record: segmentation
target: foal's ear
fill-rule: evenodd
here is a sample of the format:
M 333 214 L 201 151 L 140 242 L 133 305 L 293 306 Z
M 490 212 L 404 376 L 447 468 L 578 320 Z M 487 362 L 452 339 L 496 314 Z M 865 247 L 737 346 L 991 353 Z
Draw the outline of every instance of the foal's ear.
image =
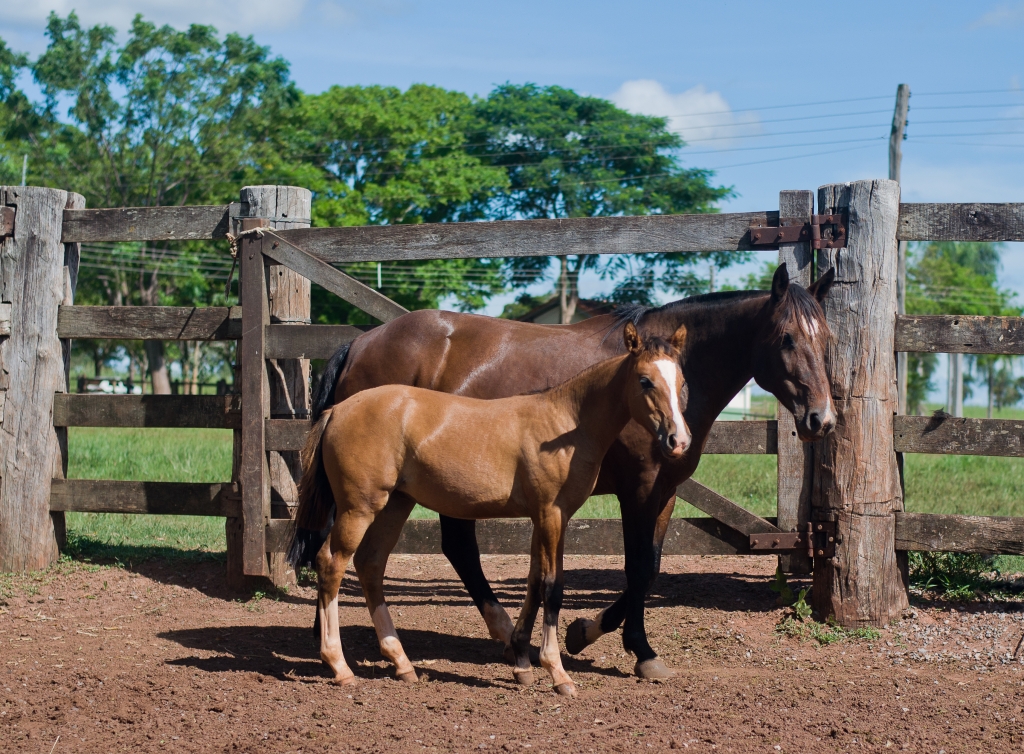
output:
M 782 263 L 774 273 L 771 290 L 773 303 L 779 301 L 785 294 L 788 289 L 790 280 L 786 263 Z
M 624 341 L 627 348 L 630 353 L 635 354 L 639 353 L 643 348 L 643 344 L 639 334 L 635 326 L 632 322 L 627 322 L 624 328 Z
M 828 271 L 821 276 L 817 280 L 807 288 L 808 293 L 815 297 L 820 304 L 823 301 L 833 284 L 835 279 L 835 267 L 831 267 Z
M 685 348 L 687 337 L 687 330 L 685 325 L 680 325 L 671 338 L 670 343 L 676 350 L 682 352 Z

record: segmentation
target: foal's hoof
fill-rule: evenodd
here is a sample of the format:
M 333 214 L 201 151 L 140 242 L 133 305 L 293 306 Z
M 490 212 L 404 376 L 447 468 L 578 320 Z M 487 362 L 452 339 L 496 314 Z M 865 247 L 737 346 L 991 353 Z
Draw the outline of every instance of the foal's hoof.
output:
M 418 678 L 417 674 L 414 669 L 410 671 L 405 673 L 396 673 L 396 679 L 403 682 L 412 684 L 417 682 Z
M 562 683 L 554 686 L 554 691 L 561 696 L 571 697 L 575 698 L 577 694 L 575 685 L 572 683 Z
M 676 676 L 676 672 L 666 664 L 658 657 L 656 657 L 648 660 L 636 663 L 634 670 L 635 674 L 639 677 L 648 680 L 666 680 Z
M 593 623 L 590 619 L 578 618 L 569 625 L 566 631 L 565 640 L 565 650 L 571 654 L 578 654 L 589 645 L 586 634 L 588 626 Z
M 357 684 L 357 678 L 353 675 L 348 675 L 346 676 L 335 676 L 330 682 L 339 686 L 349 686 Z
M 532 685 L 534 682 L 534 675 L 532 669 L 526 670 L 522 670 L 514 667 L 513 672 L 516 681 L 519 685 L 528 686 Z

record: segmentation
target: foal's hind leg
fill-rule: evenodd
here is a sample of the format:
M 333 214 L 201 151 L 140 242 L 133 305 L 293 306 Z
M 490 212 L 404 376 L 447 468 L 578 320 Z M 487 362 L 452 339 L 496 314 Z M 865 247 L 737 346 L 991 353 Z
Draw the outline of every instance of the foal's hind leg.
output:
M 368 529 L 355 555 L 354 563 L 377 635 L 382 654 L 395 665 L 397 679 L 408 682 L 416 682 L 417 675 L 399 640 L 384 597 L 383 582 L 388 557 L 398 541 L 404 524 L 415 504 L 412 499 L 401 493 L 393 493 L 387 504 Z
M 348 563 L 374 517 L 372 512 L 366 511 L 347 510 L 338 516 L 330 536 L 317 555 L 318 577 L 318 613 L 321 638 L 320 658 L 334 671 L 334 682 L 344 685 L 355 683 L 355 677 L 345 660 L 340 635 L 338 607 L 338 592 Z

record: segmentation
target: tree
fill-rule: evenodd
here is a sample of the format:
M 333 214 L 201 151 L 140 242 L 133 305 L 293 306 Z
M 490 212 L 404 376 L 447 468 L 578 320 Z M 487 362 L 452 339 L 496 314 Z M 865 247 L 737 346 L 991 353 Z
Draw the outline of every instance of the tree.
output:
M 1000 244 L 957 242 L 934 242 L 912 246 L 908 267 L 906 308 L 907 314 L 951 314 L 1005 316 L 1019 316 L 1021 309 L 1013 304 L 1013 292 L 998 288 L 997 278 L 1002 248 Z M 932 375 L 938 360 L 931 354 L 908 354 L 908 413 L 920 413 L 927 393 L 933 388 Z M 973 361 L 975 368 L 982 371 L 989 386 L 989 417 L 995 400 L 998 365 L 1008 365 L 1008 356 L 978 356 Z
M 505 172 L 466 152 L 467 134 L 479 129 L 471 98 L 463 94 L 428 85 L 415 85 L 404 91 L 391 87 L 334 86 L 322 94 L 303 96 L 281 137 L 283 160 L 277 174 L 285 178 L 298 176 L 313 192 L 313 224 L 320 226 L 407 224 L 484 219 L 491 198 L 508 185 Z M 408 309 L 435 308 L 449 296 L 460 309 L 476 309 L 507 285 L 499 260 L 452 259 L 410 262 L 364 263 L 345 266 L 346 272 L 379 289 Z M 313 289 L 314 319 L 323 322 L 368 322 L 368 316 L 318 288 Z
M 710 185 L 711 172 L 680 167 L 678 153 L 685 143 L 667 128 L 667 119 L 631 114 L 602 99 L 582 96 L 564 87 L 504 84 L 475 106 L 483 127 L 467 150 L 507 173 L 509 190 L 495 195 L 489 206 L 493 217 L 505 219 L 561 218 L 713 211 L 715 202 L 732 194 L 729 189 Z M 613 298 L 650 300 L 657 285 L 674 292 L 693 292 L 702 282 L 693 270 L 697 255 L 640 254 L 631 258 L 613 257 L 602 263 L 596 255 L 561 256 L 556 286 L 560 299 L 562 323 L 570 322 L 579 298 L 579 276 L 586 269 L 600 270 L 606 277 L 624 277 Z M 525 286 L 545 276 L 549 265 L 547 257 L 510 259 L 508 265 L 517 286 Z M 740 260 L 736 254 L 714 255 L 714 263 L 721 267 Z

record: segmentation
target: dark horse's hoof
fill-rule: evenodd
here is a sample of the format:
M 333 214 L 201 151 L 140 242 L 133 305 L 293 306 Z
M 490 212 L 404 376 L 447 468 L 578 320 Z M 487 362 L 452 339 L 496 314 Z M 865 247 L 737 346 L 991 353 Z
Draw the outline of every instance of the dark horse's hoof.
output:
M 418 677 L 416 672 L 413 670 L 406 673 L 396 673 L 396 679 L 402 682 L 412 684 L 418 682 Z
M 665 663 L 658 657 L 656 657 L 645 661 L 636 663 L 634 670 L 635 674 L 639 677 L 648 680 L 666 680 L 676 676 L 676 672 Z
M 514 678 L 519 685 L 528 686 L 532 685 L 534 682 L 534 674 L 532 669 L 527 670 L 523 670 L 516 668 L 513 669 Z
M 516 664 L 516 658 L 515 653 L 511 645 L 506 645 L 503 654 L 503 658 L 506 664 L 514 667 Z M 539 650 L 535 647 L 531 646 L 529 650 L 529 656 L 531 664 L 536 667 L 540 667 Z
M 578 654 L 589 645 L 586 634 L 587 628 L 593 621 L 582 618 L 578 618 L 569 625 L 566 631 L 565 640 L 565 647 L 567 652 L 571 654 Z

